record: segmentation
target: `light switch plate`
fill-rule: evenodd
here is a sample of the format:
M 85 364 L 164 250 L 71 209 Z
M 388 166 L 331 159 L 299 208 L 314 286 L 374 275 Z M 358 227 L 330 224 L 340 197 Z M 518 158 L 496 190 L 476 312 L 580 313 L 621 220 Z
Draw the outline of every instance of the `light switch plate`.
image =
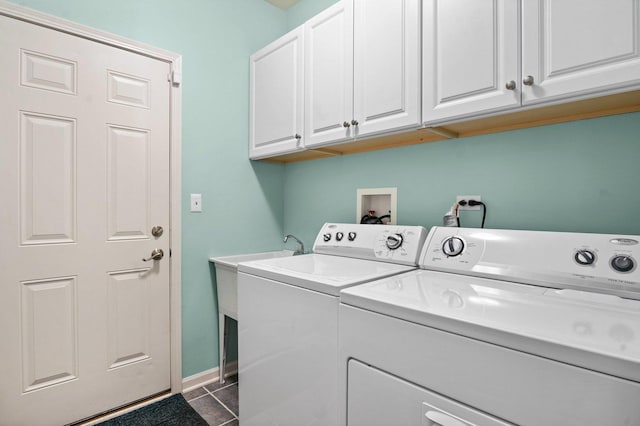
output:
M 200 194 L 191 194 L 190 197 L 190 208 L 191 212 L 202 212 L 202 195 Z

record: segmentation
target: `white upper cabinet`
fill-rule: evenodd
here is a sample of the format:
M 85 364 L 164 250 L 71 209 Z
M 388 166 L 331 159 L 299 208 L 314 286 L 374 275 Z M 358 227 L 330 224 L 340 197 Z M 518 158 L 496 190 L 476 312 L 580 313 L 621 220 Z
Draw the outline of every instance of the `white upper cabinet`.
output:
M 442 124 L 450 121 L 543 102 L 563 102 L 577 99 L 582 96 L 604 95 L 640 84 L 640 0 L 423 0 L 423 120 L 427 125 Z
M 420 0 L 344 0 L 306 22 L 305 105 L 305 137 L 304 144 L 306 148 L 337 143 L 350 139 L 418 127 L 421 121 L 420 74 Z
M 339 142 L 352 137 L 351 127 L 343 124 L 353 118 L 353 19 L 351 7 L 345 8 L 345 2 L 341 1 L 311 19 L 305 25 L 305 146 L 316 146 L 331 142 Z
M 404 128 L 418 127 L 421 120 L 421 81 L 420 4 L 421 0 L 354 0 L 354 112 L 352 120 L 356 122 L 356 137 Z
M 250 159 L 257 159 L 302 150 L 303 120 L 303 59 L 303 27 L 301 26 L 255 53 L 250 57 Z
M 493 111 L 520 106 L 519 35 L 519 2 L 515 0 L 423 0 L 423 120 L 430 123 L 446 120 L 451 117 L 462 117 L 488 111 Z
M 523 105 L 550 99 L 561 98 L 568 95 L 585 95 L 596 91 L 617 90 L 640 82 L 640 0 L 524 0 L 523 5 L 523 79 L 532 84 L 523 86 L 522 95 Z
M 482 121 L 485 117 L 538 107 L 538 122 L 544 118 L 558 120 L 566 117 L 566 110 L 543 107 L 640 90 L 640 0 L 341 0 L 296 29 L 251 56 L 251 99 L 250 158 L 257 159 L 293 153 L 282 161 L 363 150 L 379 146 L 378 137 L 407 131 L 407 141 L 417 135 L 408 132 L 423 127 L 451 127 L 449 133 L 420 132 L 419 141 L 456 134 L 465 136 L 464 122 L 500 129 L 499 118 L 490 122 Z M 604 113 L 613 109 L 598 101 L 576 104 L 584 114 Z M 612 95 L 610 101 L 629 111 L 631 101 Z M 523 126 L 531 121 L 511 114 L 511 126 Z M 333 145 L 333 150 L 318 149 Z

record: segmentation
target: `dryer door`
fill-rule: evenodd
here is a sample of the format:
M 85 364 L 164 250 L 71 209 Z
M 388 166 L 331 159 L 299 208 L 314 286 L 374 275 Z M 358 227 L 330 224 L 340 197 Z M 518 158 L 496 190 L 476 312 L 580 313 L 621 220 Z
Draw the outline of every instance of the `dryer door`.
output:
M 348 368 L 348 426 L 384 424 L 396 424 L 430 426 L 472 426 L 476 425 L 497 426 L 505 426 L 513 424 L 505 422 L 449 399 L 436 394 L 355 360 L 350 360 Z

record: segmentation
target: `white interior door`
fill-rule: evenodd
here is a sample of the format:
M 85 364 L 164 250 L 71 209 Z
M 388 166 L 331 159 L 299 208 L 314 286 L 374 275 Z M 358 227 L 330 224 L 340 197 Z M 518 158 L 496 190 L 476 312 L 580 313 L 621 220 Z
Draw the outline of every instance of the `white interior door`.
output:
M 0 15 L 0 91 L 2 98 L 0 105 L 0 167 L 2 171 L 0 221 L 0 423 L 13 425 L 64 424 L 170 389 L 169 276 L 169 68 L 168 63 Z M 155 248 L 164 250 L 165 259 L 143 262 Z M 153 226 L 163 226 L 165 235 L 156 237 L 150 233 Z

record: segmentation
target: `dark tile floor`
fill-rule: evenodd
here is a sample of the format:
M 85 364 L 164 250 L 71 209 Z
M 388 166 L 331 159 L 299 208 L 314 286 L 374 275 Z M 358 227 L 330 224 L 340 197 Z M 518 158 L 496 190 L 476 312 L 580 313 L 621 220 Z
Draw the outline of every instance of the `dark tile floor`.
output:
M 207 421 L 210 426 L 239 426 L 238 413 L 238 391 L 237 374 L 227 378 L 225 384 L 221 384 L 217 381 L 208 385 L 190 391 L 183 394 L 184 397 L 195 410 Z

